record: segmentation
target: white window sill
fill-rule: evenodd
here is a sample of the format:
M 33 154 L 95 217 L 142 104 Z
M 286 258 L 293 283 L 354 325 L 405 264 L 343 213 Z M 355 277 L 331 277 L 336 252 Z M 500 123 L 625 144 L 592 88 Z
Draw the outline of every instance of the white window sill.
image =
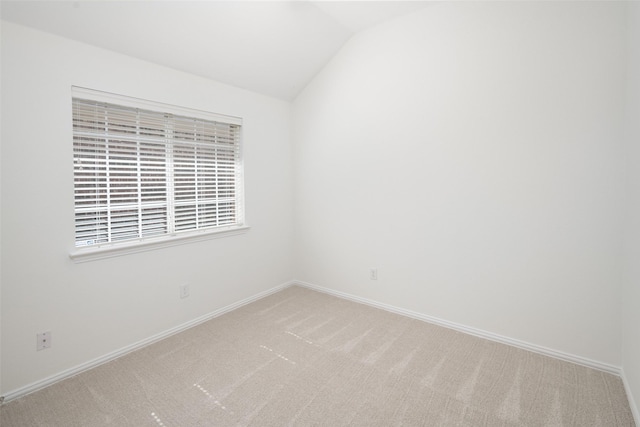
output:
M 195 232 L 159 237 L 146 240 L 132 241 L 101 246 L 93 246 L 77 248 L 68 255 L 75 263 L 80 263 L 126 255 L 196 242 L 213 239 L 237 235 L 246 233 L 251 227 L 245 225 L 221 230 L 213 230 Z

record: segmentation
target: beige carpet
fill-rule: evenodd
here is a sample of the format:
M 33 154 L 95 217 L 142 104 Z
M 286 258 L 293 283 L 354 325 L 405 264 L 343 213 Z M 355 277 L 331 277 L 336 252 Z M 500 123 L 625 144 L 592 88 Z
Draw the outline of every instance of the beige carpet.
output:
M 601 426 L 634 426 L 621 380 L 616 376 L 482 339 L 299 287 L 291 287 L 124 357 L 4 405 L 0 411 L 0 426 L 180 426 Z

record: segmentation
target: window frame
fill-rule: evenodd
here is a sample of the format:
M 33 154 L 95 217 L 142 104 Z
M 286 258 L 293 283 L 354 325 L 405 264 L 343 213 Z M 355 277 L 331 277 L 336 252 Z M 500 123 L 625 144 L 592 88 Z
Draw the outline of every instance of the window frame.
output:
M 75 195 L 73 205 L 74 231 L 73 248 L 68 256 L 75 262 L 82 262 L 124 255 L 206 240 L 236 235 L 245 233 L 250 228 L 246 223 L 244 209 L 244 169 L 242 133 L 242 119 L 238 117 L 225 115 L 137 98 L 84 88 L 72 85 L 71 95 L 71 101 L 76 98 L 99 102 L 105 102 L 119 106 L 163 113 L 178 116 L 236 125 L 240 126 L 239 135 L 240 140 L 238 148 L 239 168 L 237 172 L 235 195 L 237 199 L 235 206 L 238 212 L 238 219 L 234 224 L 174 232 L 167 232 L 159 235 L 148 237 L 141 237 L 119 241 L 100 243 L 84 246 L 77 246 L 76 227 L 76 206 Z M 76 190 L 76 174 L 74 168 L 73 179 L 73 194 Z M 76 134 L 72 123 L 70 122 L 72 135 Z M 168 204 L 170 199 L 173 195 L 167 194 Z M 75 142 L 72 147 L 75 153 Z

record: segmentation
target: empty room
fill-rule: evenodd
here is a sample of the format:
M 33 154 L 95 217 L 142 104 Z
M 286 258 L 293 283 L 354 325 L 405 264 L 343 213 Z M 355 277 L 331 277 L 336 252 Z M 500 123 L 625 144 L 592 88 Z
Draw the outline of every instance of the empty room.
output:
M 640 1 L 0 1 L 1 60 L 0 151 L 0 426 L 640 426 Z

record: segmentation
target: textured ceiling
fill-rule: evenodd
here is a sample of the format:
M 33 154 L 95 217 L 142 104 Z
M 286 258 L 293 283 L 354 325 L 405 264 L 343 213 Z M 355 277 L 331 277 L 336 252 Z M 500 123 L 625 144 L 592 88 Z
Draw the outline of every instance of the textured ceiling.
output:
M 0 11 L 2 19 L 73 39 L 245 89 L 286 100 L 292 100 L 335 54 L 353 34 L 392 18 L 424 7 L 428 2 L 411 1 L 120 1 L 2 1 Z

